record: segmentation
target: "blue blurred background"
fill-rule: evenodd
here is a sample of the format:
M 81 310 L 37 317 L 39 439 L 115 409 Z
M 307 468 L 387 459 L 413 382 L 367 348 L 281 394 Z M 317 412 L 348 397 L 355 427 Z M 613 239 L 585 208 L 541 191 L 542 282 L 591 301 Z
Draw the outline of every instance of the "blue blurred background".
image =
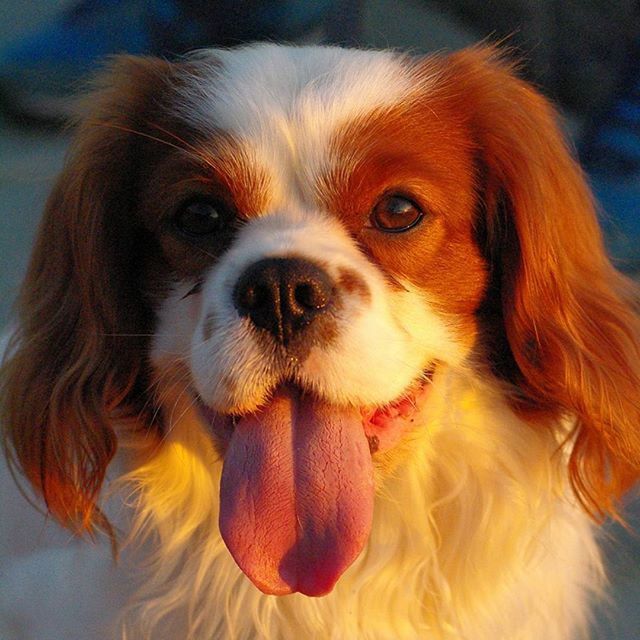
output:
M 611 252 L 619 267 L 637 277 L 640 272 L 640 4 L 635 0 L 490 0 L 483 2 L 476 0 L 320 0 L 305 2 L 239 0 L 211 2 L 179 0 L 85 0 L 81 3 L 57 0 L 23 0 L 19 3 L 0 0 L 0 161 L 0 328 L 10 322 L 10 308 L 26 266 L 29 250 L 45 196 L 61 166 L 69 135 L 59 126 L 75 83 L 93 66 L 94 58 L 116 51 L 173 53 L 208 44 L 231 44 L 260 36 L 298 42 L 330 41 L 353 45 L 406 48 L 418 52 L 453 50 L 486 38 L 495 41 L 508 37 L 508 44 L 524 59 L 524 74 L 557 103 L 562 111 L 567 132 L 572 138 L 602 206 L 602 220 Z M 600 608 L 593 632 L 593 640 L 640 640 L 640 543 L 637 536 L 611 524 L 604 531 L 611 569 L 612 603 Z M 640 510 L 637 503 L 630 506 L 630 522 L 640 531 Z

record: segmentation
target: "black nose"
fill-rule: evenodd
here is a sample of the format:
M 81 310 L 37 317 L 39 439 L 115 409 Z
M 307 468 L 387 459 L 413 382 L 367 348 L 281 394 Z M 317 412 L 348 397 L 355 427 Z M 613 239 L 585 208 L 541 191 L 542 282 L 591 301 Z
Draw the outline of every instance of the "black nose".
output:
M 248 267 L 240 277 L 234 290 L 233 297 L 234 303 L 241 316 L 249 317 L 256 327 L 269 331 L 281 343 L 285 346 L 331 306 L 333 287 L 330 277 L 318 266 L 302 259 L 292 258 L 267 258 L 259 261 Z

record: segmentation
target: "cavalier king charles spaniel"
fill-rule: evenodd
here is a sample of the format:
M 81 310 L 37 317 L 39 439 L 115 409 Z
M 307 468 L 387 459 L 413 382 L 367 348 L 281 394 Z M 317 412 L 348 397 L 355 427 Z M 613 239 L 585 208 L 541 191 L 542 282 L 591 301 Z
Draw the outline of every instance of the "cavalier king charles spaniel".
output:
M 595 525 L 616 508 L 640 473 L 640 328 L 636 291 L 605 256 L 591 193 L 559 130 L 553 108 L 490 46 L 419 59 L 393 52 L 260 44 L 228 50 L 204 50 L 174 63 L 152 58 L 118 57 L 90 94 L 65 168 L 49 199 L 23 288 L 2 374 L 3 430 L 10 466 L 26 478 L 54 518 L 78 534 L 104 530 L 111 539 L 132 538 L 144 557 L 135 571 L 144 578 L 117 626 L 134 638 L 361 639 L 569 640 L 588 629 L 590 607 L 605 587 Z M 125 533 L 104 507 L 105 477 L 131 513 Z

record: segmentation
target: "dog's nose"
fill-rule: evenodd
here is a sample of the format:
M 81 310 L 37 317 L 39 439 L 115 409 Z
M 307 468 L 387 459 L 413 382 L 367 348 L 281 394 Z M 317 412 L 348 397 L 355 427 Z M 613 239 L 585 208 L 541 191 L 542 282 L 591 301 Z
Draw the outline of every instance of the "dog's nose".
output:
M 331 307 L 333 292 L 333 284 L 328 274 L 318 266 L 305 260 L 296 258 L 268 258 L 259 261 L 248 267 L 239 278 L 233 293 L 233 301 L 240 315 L 250 318 L 254 325 L 270 332 L 282 345 L 287 346 L 291 340 Z

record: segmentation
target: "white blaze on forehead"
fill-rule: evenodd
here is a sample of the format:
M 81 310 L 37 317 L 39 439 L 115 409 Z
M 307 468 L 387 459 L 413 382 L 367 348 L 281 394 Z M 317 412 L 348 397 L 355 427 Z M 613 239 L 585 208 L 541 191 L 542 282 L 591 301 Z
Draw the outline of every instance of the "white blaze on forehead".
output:
M 308 197 L 315 186 L 315 181 L 327 168 L 329 142 L 336 129 L 355 118 L 362 117 L 380 108 L 392 106 L 405 99 L 416 89 L 417 77 L 411 65 L 401 56 L 392 52 L 350 50 L 328 47 L 285 47 L 269 44 L 260 44 L 231 50 L 207 50 L 198 53 L 194 59 L 199 69 L 181 88 L 180 116 L 202 131 L 223 130 L 241 141 L 255 161 L 271 174 L 274 191 L 274 205 L 279 205 L 295 188 L 302 197 Z
M 266 43 L 232 50 L 210 50 L 199 55 L 203 62 L 209 58 L 214 64 L 212 77 L 199 80 L 201 95 L 210 98 L 199 107 L 219 126 L 232 132 L 252 134 L 260 123 L 270 118 L 285 117 L 294 125 L 296 120 L 321 116 L 328 119 L 330 125 L 368 112 L 377 107 L 394 104 L 411 90 L 415 82 L 399 55 L 386 51 L 363 51 L 324 47 L 282 47 Z

